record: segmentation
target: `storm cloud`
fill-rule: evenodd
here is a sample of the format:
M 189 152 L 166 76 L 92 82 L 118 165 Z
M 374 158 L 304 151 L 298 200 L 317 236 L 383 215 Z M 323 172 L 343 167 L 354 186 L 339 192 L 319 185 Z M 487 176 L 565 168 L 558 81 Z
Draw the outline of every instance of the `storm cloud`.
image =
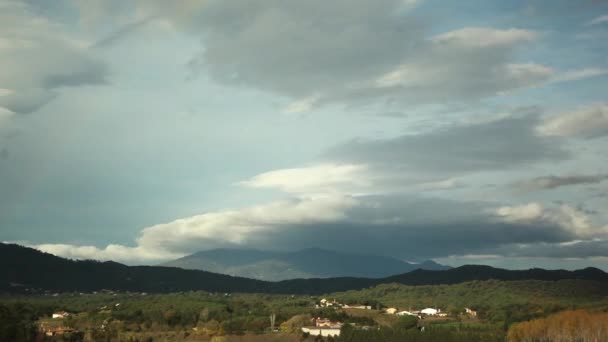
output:
M 481 203 L 456 202 L 442 199 L 401 196 L 332 196 L 327 197 L 281 201 L 235 210 L 212 212 L 185 218 L 143 229 L 135 247 L 111 245 L 103 249 L 89 247 L 77 255 L 78 249 L 70 251 L 62 245 L 39 245 L 42 250 L 73 257 L 149 261 L 179 256 L 205 249 L 246 246 L 251 248 L 292 250 L 313 246 L 346 251 L 393 255 L 403 258 L 435 258 L 507 248 L 515 253 L 517 244 L 555 244 L 606 236 L 608 228 L 596 226 L 589 222 L 583 227 L 579 220 L 587 220 L 583 214 L 570 207 L 544 208 L 536 204 L 530 204 L 534 210 L 517 207 L 490 208 Z M 522 209 L 529 213 L 521 215 Z
M 568 151 L 562 148 L 562 142 L 558 139 L 539 137 L 534 132 L 538 117 L 534 115 L 520 117 L 508 117 L 484 123 L 454 126 L 430 132 L 426 134 L 404 135 L 393 138 L 372 140 L 364 139 L 356 139 L 330 149 L 325 156 L 329 159 L 387 165 L 404 171 L 443 173 L 458 173 L 519 167 L 545 161 L 554 161 L 567 159 L 569 155 Z

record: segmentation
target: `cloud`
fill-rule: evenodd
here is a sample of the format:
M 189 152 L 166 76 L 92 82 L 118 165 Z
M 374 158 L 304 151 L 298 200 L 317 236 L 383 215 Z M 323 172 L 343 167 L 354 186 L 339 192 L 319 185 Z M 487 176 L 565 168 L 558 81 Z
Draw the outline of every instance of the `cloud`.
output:
M 493 212 L 500 221 L 512 223 L 537 224 L 549 223 L 560 227 L 565 231 L 571 232 L 575 236 L 581 238 L 608 237 L 608 226 L 597 226 L 593 224 L 588 216 L 583 211 L 567 205 L 562 205 L 557 208 L 546 208 L 540 203 L 533 202 L 528 204 L 516 206 L 505 206 L 497 208 Z
M 0 127 L 11 119 L 14 115 L 15 114 L 11 111 L 7 109 L 0 106 Z
M 35 9 L 21 2 L 3 2 L 0 6 L 0 30 L 3 34 L 0 40 L 0 57 L 3 61 L 3 66 L 0 70 L 0 79 L 3 87 L 11 88 L 11 94 L 0 97 L 0 105 L 16 113 L 29 113 L 35 111 L 56 96 L 56 90 L 63 87 L 97 84 L 104 84 L 107 71 L 106 65 L 90 54 L 83 42 L 73 39 L 57 24 L 51 22 L 45 18 L 37 15 Z
M 602 239 L 594 239 L 590 240 L 578 240 L 569 242 L 559 243 L 520 244 L 501 251 L 506 256 L 533 257 L 554 258 L 581 258 L 606 257 L 606 251 L 608 247 L 608 240 Z
M 36 247 L 55 254 L 77 258 L 114 259 L 131 263 L 172 258 L 201 250 L 222 247 L 243 247 L 275 250 L 296 249 L 315 246 L 346 251 L 394 255 L 405 258 L 426 258 L 479 253 L 492 249 L 499 250 L 522 244 L 556 244 L 607 237 L 607 228 L 594 225 L 584 212 L 567 206 L 549 207 L 536 203 L 519 206 L 505 206 L 497 208 L 487 208 L 481 203 L 452 201 L 442 199 L 392 195 L 358 196 L 334 195 L 278 201 L 246 208 L 204 213 L 143 229 L 135 247 L 113 245 L 103 248 L 80 246 L 45 244 Z
M 596 68 L 584 68 L 584 69 L 565 71 L 558 74 L 550 81 L 554 83 L 562 82 L 575 81 L 584 79 L 594 77 L 602 76 L 608 74 L 608 69 Z
M 111 244 L 103 248 L 99 248 L 95 246 L 83 246 L 68 244 L 42 244 L 34 245 L 25 243 L 25 245 L 42 251 L 48 253 L 72 259 L 99 260 L 109 260 L 121 262 L 138 263 L 146 263 L 164 260 L 176 259 L 184 255 L 180 254 L 169 253 L 161 249 L 150 250 L 143 247 L 129 247 L 115 244 Z
M 104 38 L 96 42 L 92 47 L 97 48 L 102 48 L 110 46 L 114 44 L 121 39 L 126 36 L 149 23 L 155 18 L 152 17 L 144 17 L 146 18 L 136 20 L 125 25 L 110 34 Z
M 510 61 L 512 54 L 520 47 L 538 39 L 540 35 L 535 31 L 519 28 L 498 29 L 489 27 L 465 27 L 431 36 L 422 20 L 412 14 L 415 5 L 397 0 L 313 1 L 268 1 L 260 4 L 211 0 L 205 3 L 198 13 L 191 14 L 197 20 L 183 19 L 177 23 L 186 26 L 189 32 L 199 32 L 203 46 L 202 52 L 189 64 L 203 68 L 217 81 L 228 84 L 243 85 L 279 94 L 295 101 L 288 105 L 286 111 L 297 112 L 330 103 L 349 103 L 377 98 L 388 98 L 422 103 L 478 99 L 545 81 L 553 75 L 551 68 L 536 64 L 518 64 Z
M 315 105 L 319 100 L 319 96 L 311 96 L 306 98 L 305 98 L 294 101 L 287 105 L 283 110 L 284 113 L 289 114 L 299 113 L 311 111 Z
M 578 108 L 575 110 L 548 117 L 543 120 L 537 127 L 537 133 L 548 136 L 574 136 L 586 138 L 595 138 L 608 135 L 608 105 L 604 104 L 597 104 Z
M 319 194 L 337 192 L 345 186 L 350 190 L 357 188 L 365 188 L 371 185 L 367 175 L 368 168 L 364 165 L 342 164 L 323 164 L 307 167 L 283 169 L 271 171 L 257 175 L 251 179 L 238 183 L 242 185 L 253 188 L 276 188 L 289 193 L 317 193 Z
M 441 34 L 432 38 L 432 42 L 436 44 L 463 46 L 481 47 L 504 46 L 509 46 L 520 42 L 533 41 L 538 37 L 538 33 L 530 30 L 518 29 L 497 30 L 483 27 L 469 27 L 457 30 Z
M 604 15 L 597 17 L 588 22 L 588 25 L 596 25 L 603 24 L 608 22 L 608 15 Z
M 548 176 L 537 177 L 533 179 L 516 182 L 513 185 L 518 188 L 523 190 L 530 191 L 553 189 L 560 187 L 567 186 L 585 184 L 596 184 L 608 179 L 608 174 L 599 174 L 597 175 L 578 175 L 556 176 L 552 175 Z
M 560 139 L 535 135 L 538 117 L 527 112 L 526 116 L 502 115 L 489 120 L 483 120 L 453 125 L 427 132 L 374 140 L 362 139 L 351 140 L 331 147 L 312 165 L 294 168 L 279 169 L 266 172 L 239 183 L 249 188 L 273 188 L 287 193 L 304 194 L 340 193 L 357 195 L 390 192 L 434 191 L 454 189 L 463 187 L 463 183 L 457 180 L 457 176 L 486 171 L 501 170 L 536 164 L 545 161 L 557 161 L 570 158 L 569 153 L 562 149 Z
M 534 131 L 538 118 L 533 115 L 522 117 L 512 117 L 500 118 L 494 121 L 452 126 L 425 134 L 405 135 L 387 139 L 369 140 L 353 140 L 330 149 L 326 154 L 326 159 L 348 163 L 359 163 L 371 165 L 382 165 L 404 173 L 425 174 L 456 174 L 519 167 L 544 161 L 568 159 L 568 153 L 562 149 L 558 140 L 537 136 Z

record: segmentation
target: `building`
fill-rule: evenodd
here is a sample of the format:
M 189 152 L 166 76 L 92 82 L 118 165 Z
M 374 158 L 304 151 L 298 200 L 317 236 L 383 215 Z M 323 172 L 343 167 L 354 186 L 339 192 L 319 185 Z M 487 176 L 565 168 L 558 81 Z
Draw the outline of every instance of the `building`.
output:
M 397 312 L 396 315 L 405 316 L 409 316 L 420 317 L 418 313 L 408 311 L 404 310 L 404 311 Z
M 343 326 L 343 322 L 334 322 L 326 318 L 317 317 L 312 319 L 311 322 L 314 326 L 302 327 L 302 332 L 307 333 L 313 336 L 320 336 L 324 337 L 333 336 L 339 336 L 341 327 Z
M 474 310 L 470 308 L 465 308 L 465 312 L 471 316 L 472 316 L 476 317 L 477 315 L 477 311 Z
M 432 316 L 436 315 L 441 312 L 441 310 L 432 308 L 426 308 L 422 310 L 421 309 L 420 313 L 425 315 Z
M 316 317 L 318 318 L 313 318 L 312 321 L 315 327 L 322 328 L 335 328 L 339 329 L 342 327 L 343 323 L 339 322 L 334 322 L 328 319 L 324 318 Z
M 310 334 L 312 336 L 320 336 L 325 337 L 334 336 L 340 336 L 340 329 L 338 328 L 328 328 L 308 327 L 303 327 L 301 328 L 302 332 Z
M 57 312 L 52 314 L 52 318 L 55 319 L 62 319 L 67 317 L 71 315 L 67 312 L 63 311 L 60 312 Z
M 351 305 L 345 304 L 341 307 L 345 308 L 358 309 L 371 310 L 371 306 L 367 305 L 361 305 L 355 304 Z
M 384 311 L 388 314 L 395 314 L 399 311 L 395 308 L 391 307 L 392 308 L 388 308 Z

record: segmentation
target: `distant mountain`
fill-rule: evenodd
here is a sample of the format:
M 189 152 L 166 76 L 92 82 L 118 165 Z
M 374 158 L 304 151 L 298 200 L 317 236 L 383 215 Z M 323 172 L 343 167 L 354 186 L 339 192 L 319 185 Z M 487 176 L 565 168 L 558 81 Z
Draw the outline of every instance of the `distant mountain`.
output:
M 437 270 L 451 269 L 448 267 L 429 260 L 419 264 L 410 263 L 394 258 L 382 256 L 344 253 L 316 248 L 310 248 L 294 252 L 268 252 L 256 250 L 236 249 L 217 249 L 199 252 L 163 264 L 160 266 L 178 267 L 186 269 L 193 269 L 263 280 L 274 281 L 303 278 L 358 277 L 373 278 L 380 278 L 412 271 L 416 269 Z
M 513 271 L 484 266 L 469 265 L 447 270 L 417 270 L 407 273 L 379 279 L 347 277 L 316 279 L 297 279 L 274 282 L 263 281 L 196 270 L 186 270 L 179 268 L 155 266 L 127 266 L 114 262 L 80 261 L 69 260 L 18 245 L 0 243 L 0 292 L 16 293 L 49 291 L 56 292 L 79 291 L 91 292 L 105 289 L 109 290 L 158 293 L 197 290 L 217 292 L 275 293 L 294 294 L 322 294 L 340 291 L 361 289 L 384 283 L 399 283 L 409 285 L 422 285 L 451 284 L 475 280 L 547 280 L 576 279 L 601 282 L 608 287 L 608 274 L 596 268 L 589 268 L 575 271 L 534 269 L 521 271 Z

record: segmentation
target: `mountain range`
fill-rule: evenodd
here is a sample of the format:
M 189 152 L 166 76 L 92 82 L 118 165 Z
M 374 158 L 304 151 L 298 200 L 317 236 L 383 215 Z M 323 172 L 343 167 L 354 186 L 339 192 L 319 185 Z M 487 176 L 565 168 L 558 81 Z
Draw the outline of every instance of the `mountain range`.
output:
M 317 248 L 309 248 L 293 252 L 276 252 L 242 249 L 217 249 L 198 252 L 163 264 L 160 266 L 179 267 L 185 269 L 201 270 L 229 275 L 269 281 L 277 281 L 291 279 L 345 277 L 382 278 L 389 276 L 410 272 L 417 269 L 434 270 L 445 270 L 451 268 L 429 260 L 418 264 L 406 262 L 395 258 L 382 256 L 345 253 Z
M 198 290 L 213 292 L 279 293 L 288 294 L 322 294 L 340 291 L 355 290 L 386 283 L 398 283 L 408 285 L 423 285 L 452 284 L 476 280 L 542 280 L 553 281 L 565 279 L 575 279 L 597 281 L 608 284 L 608 273 L 596 268 L 587 268 L 575 271 L 534 269 L 526 270 L 505 270 L 488 266 L 468 265 L 446 270 L 419 270 L 383 278 L 366 278 L 348 277 L 301 279 L 296 279 L 273 282 L 226 275 L 197 270 L 187 270 L 174 267 L 152 266 L 127 266 L 116 262 L 80 261 L 70 260 L 18 245 L 0 243 L 0 292 L 11 293 L 70 292 L 89 292 L 103 290 L 161 293 Z

